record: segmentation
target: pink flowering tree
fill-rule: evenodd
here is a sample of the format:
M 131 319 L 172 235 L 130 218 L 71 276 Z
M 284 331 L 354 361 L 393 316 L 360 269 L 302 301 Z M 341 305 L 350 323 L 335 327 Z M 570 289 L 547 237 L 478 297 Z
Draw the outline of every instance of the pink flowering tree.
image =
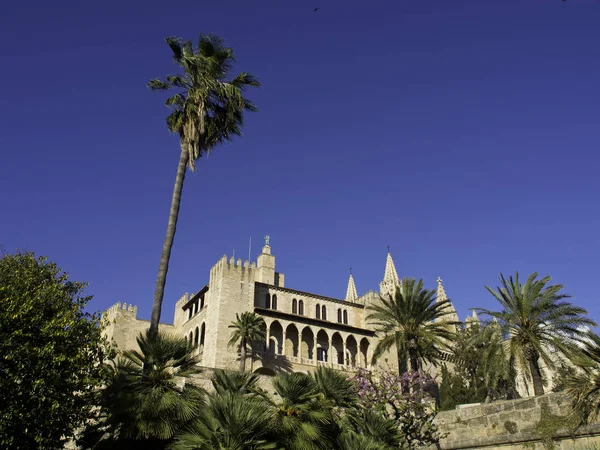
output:
M 401 375 L 392 370 L 384 370 L 375 372 L 360 368 L 352 380 L 356 385 L 360 402 L 362 407 L 375 411 L 397 422 L 403 438 L 403 448 L 411 449 L 433 444 L 438 444 L 440 437 L 437 428 L 433 423 L 436 413 L 435 400 L 432 394 L 435 390 L 435 384 L 430 376 L 419 372 L 406 372 Z

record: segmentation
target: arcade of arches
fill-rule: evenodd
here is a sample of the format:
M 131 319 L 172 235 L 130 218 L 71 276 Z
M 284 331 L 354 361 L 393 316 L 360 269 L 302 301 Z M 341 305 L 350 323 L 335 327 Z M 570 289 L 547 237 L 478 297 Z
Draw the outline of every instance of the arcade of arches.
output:
M 266 340 L 268 344 L 265 348 L 269 354 L 285 356 L 291 362 L 313 365 L 320 363 L 327 363 L 348 368 L 368 367 L 372 356 L 373 346 L 367 337 L 346 332 L 329 330 L 309 325 L 304 325 L 277 319 L 277 320 L 266 320 L 267 327 Z

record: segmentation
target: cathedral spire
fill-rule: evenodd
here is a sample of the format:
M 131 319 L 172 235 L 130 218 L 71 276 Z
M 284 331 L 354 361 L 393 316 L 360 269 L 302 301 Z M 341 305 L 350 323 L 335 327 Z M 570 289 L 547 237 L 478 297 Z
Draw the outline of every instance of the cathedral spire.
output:
M 358 298 L 357 292 L 354 280 L 352 273 L 352 269 L 350 269 L 350 273 L 349 278 L 346 295 L 345 299 L 346 301 L 355 302 Z
M 380 292 L 382 296 L 391 296 L 395 295 L 396 289 L 399 288 L 401 283 L 396 270 L 395 265 L 388 247 L 388 251 L 386 261 L 385 271 L 383 280 L 380 284 Z
M 383 282 L 386 283 L 391 283 L 389 282 L 397 283 L 399 282 L 399 278 L 396 270 L 395 265 L 388 247 L 388 250 L 385 270 Z
M 458 315 L 452 303 L 450 301 L 444 309 L 447 311 L 445 316 L 441 317 L 439 321 L 450 322 L 459 322 Z M 437 287 L 437 294 L 436 301 L 437 303 L 445 301 L 449 301 L 442 283 L 442 279 L 438 276 L 437 282 L 438 286 Z
M 436 301 L 438 302 L 442 302 L 443 301 L 448 300 L 445 290 L 442 283 L 442 279 L 439 276 L 437 279 L 437 297 Z

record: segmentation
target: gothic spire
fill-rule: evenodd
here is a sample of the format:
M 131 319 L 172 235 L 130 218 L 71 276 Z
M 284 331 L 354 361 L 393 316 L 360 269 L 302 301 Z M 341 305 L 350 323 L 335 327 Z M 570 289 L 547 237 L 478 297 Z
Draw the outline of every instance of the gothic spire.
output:
M 445 290 L 442 283 L 442 279 L 439 276 L 437 279 L 437 297 L 436 301 L 438 302 L 442 302 L 443 301 L 448 300 Z
M 458 315 L 452 303 L 450 301 L 445 309 L 447 312 L 445 316 L 439 319 L 442 321 L 459 322 Z M 437 282 L 438 286 L 437 287 L 437 293 L 436 302 L 448 301 L 449 300 L 447 296 L 440 277 L 438 277 Z
M 390 252 L 389 251 L 389 245 L 388 247 L 388 251 L 387 255 L 385 271 L 383 281 L 385 283 L 399 283 L 399 278 L 396 270 L 395 265 Z
M 350 273 L 345 300 L 347 301 L 354 302 L 358 299 L 357 291 L 352 273 L 352 269 L 350 269 Z
M 388 250 L 385 269 L 384 277 L 380 285 L 380 291 L 381 295 L 386 297 L 390 296 L 394 296 L 397 288 L 399 288 L 401 283 L 398 276 L 393 259 L 389 250 L 389 245 Z

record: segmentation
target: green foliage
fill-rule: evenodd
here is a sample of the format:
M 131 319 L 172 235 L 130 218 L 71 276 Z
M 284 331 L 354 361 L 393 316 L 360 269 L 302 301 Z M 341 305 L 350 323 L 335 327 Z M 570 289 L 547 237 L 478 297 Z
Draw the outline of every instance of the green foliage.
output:
M 567 387 L 569 380 L 573 378 L 577 375 L 577 371 L 573 365 L 562 361 L 557 366 L 552 378 L 553 383 L 552 392 L 560 392 L 564 391 Z
M 540 360 L 549 368 L 555 368 L 555 361 L 550 354 L 555 351 L 567 358 L 577 353 L 577 344 L 582 342 L 585 335 L 581 327 L 597 325 L 594 321 L 586 317 L 587 311 L 568 302 L 563 301 L 568 295 L 561 293 L 563 285 L 548 285 L 551 279 L 549 275 L 537 280 L 538 273 L 531 274 L 523 284 L 516 273 L 515 278 L 500 276 L 501 286 L 494 289 L 486 287 L 501 305 L 502 311 L 492 311 L 479 309 L 480 313 L 486 314 L 498 320 L 505 341 L 505 353 L 512 366 L 519 369 L 533 380 L 535 395 L 544 394 L 544 380 L 540 368 Z
M 218 394 L 210 396 L 206 405 L 191 426 L 177 436 L 170 448 L 174 450 L 211 450 L 215 449 L 230 450 L 264 450 L 277 448 L 276 442 L 273 442 L 271 434 L 275 411 L 269 407 L 263 398 L 250 396 L 237 392 L 224 391 Z
M 101 382 L 101 363 L 111 353 L 101 334 L 101 323 L 99 315 L 83 312 L 92 296 L 82 296 L 86 283 L 69 281 L 67 274 L 43 257 L 36 257 L 31 253 L 18 253 L 13 255 L 3 255 L 0 261 L 0 399 L 0 447 L 26 450 L 63 448 L 65 440 L 73 436 L 74 432 L 91 414 L 93 392 Z
M 164 102 L 172 111 L 166 120 L 169 131 L 179 134 L 181 149 L 187 153 L 189 167 L 194 170 L 196 160 L 219 144 L 229 140 L 236 135 L 241 135 L 245 111 L 257 111 L 256 106 L 242 94 L 249 87 L 257 87 L 261 85 L 254 76 L 244 72 L 226 81 L 234 61 L 233 49 L 225 46 L 221 38 L 210 35 L 200 35 L 196 47 L 192 42 L 173 37 L 165 38 L 172 52 L 174 60 L 182 71 L 179 75 L 167 75 L 164 80 L 154 79 L 147 84 L 148 88 L 154 91 L 176 90 L 175 94 Z
M 468 325 L 459 329 L 452 347 L 454 367 L 451 373 L 445 364 L 442 368 L 442 380 L 440 386 L 440 410 L 454 409 L 456 405 L 468 403 L 477 403 L 485 401 L 487 393 L 486 380 L 484 369 L 484 354 L 486 350 L 485 344 L 475 339 L 482 331 L 482 327 L 477 322 L 473 322 Z
M 480 386 L 472 385 L 464 374 L 459 372 L 449 372 L 446 366 L 442 366 L 442 381 L 440 385 L 440 411 L 455 409 L 456 405 L 472 403 L 479 403 L 485 401 L 486 395 L 485 386 Z
M 200 372 L 196 358 L 192 356 L 192 349 L 184 338 L 163 333 L 155 334 L 141 334 L 137 339 L 140 351 L 132 350 L 123 352 L 119 358 L 111 364 L 105 366 L 106 373 L 105 388 L 99 392 L 96 403 L 100 408 L 96 420 L 88 426 L 79 443 L 85 448 L 110 449 L 120 446 L 127 448 L 133 442 L 142 442 L 145 448 L 160 449 L 165 448 L 177 431 L 187 424 L 200 413 L 205 402 L 203 390 L 191 383 L 191 378 Z
M 536 425 L 535 430 L 541 438 L 543 445 L 546 450 L 552 450 L 555 448 L 554 441 L 558 431 L 561 429 L 566 429 L 572 434 L 575 432 L 581 422 L 576 414 L 560 415 L 556 415 L 551 413 L 547 405 L 541 405 L 541 411 L 540 420 Z
M 591 423 L 597 420 L 600 412 L 600 336 L 590 331 L 586 335 L 586 337 L 582 351 L 572 359 L 579 368 L 576 372 L 568 377 L 565 384 L 565 390 L 572 400 L 572 405 L 575 412 L 582 418 L 584 422 Z
M 370 313 L 366 319 L 375 327 L 380 339 L 373 353 L 373 364 L 386 352 L 395 347 L 397 352 L 399 373 L 403 373 L 409 364 L 412 371 L 421 370 L 423 362 L 436 363 L 454 338 L 453 326 L 458 323 L 443 320 L 450 312 L 450 304 L 449 300 L 437 301 L 435 296 L 437 291 L 424 289 L 422 280 L 417 281 L 411 278 L 404 278 L 400 287 L 393 298 L 383 298 L 380 303 L 369 306 Z

